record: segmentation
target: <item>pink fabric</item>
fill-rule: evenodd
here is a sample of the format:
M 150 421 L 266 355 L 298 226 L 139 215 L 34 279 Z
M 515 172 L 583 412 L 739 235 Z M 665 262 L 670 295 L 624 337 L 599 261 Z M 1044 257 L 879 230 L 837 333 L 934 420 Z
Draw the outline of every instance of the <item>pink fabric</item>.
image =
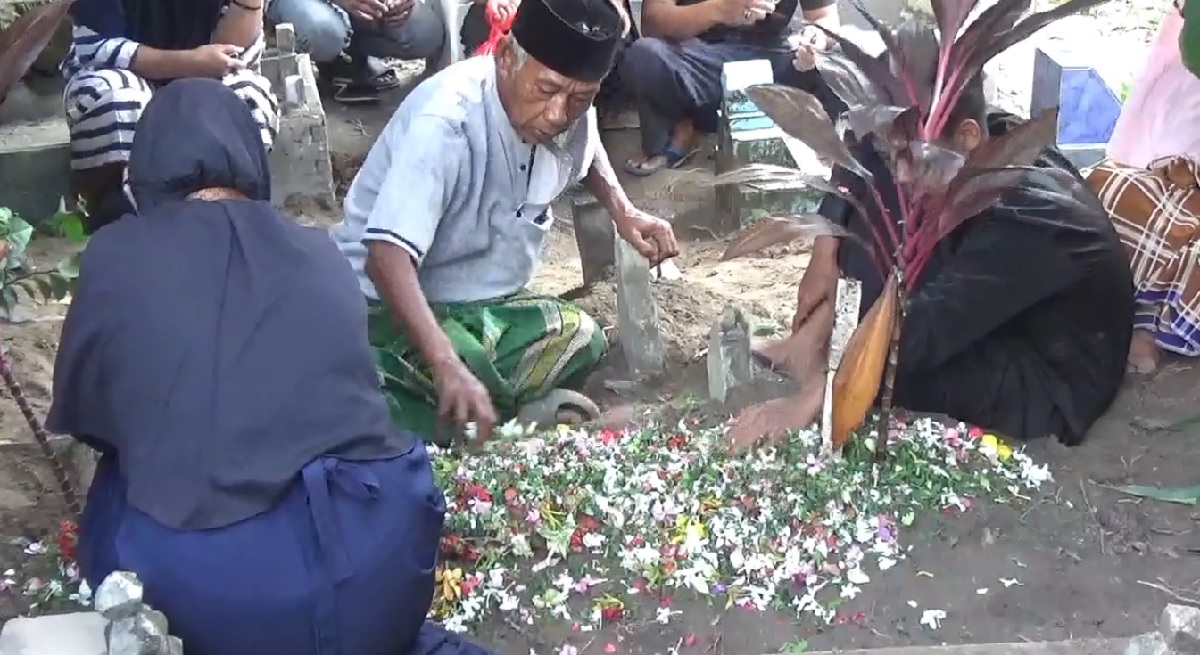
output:
M 1134 82 L 1109 144 L 1109 155 L 1116 163 L 1134 167 L 1145 167 L 1159 158 L 1184 155 L 1200 161 L 1200 79 L 1185 68 L 1181 60 L 1178 41 L 1184 20 L 1177 10 L 1171 9 L 1163 21 L 1144 69 Z

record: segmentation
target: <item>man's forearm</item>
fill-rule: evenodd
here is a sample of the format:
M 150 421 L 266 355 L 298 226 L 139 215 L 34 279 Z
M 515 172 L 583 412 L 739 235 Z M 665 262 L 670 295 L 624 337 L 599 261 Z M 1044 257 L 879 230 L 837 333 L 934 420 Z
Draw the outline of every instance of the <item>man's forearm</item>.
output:
M 435 370 L 455 360 L 457 356 L 451 343 L 435 316 L 419 285 L 416 267 L 409 253 L 400 247 L 386 242 L 376 241 L 369 244 L 366 271 L 382 300 L 389 309 L 393 319 L 407 334 L 427 365 Z
M 212 43 L 225 44 L 248 48 L 254 44 L 263 28 L 263 9 L 267 0 L 240 0 L 229 3 L 227 12 L 218 22 L 213 34 Z
M 839 237 L 825 235 L 816 237 L 814 241 L 812 260 L 818 260 L 824 263 L 831 263 L 836 266 L 840 243 L 841 238 Z
M 602 144 L 598 144 L 596 153 L 591 166 L 583 181 L 585 187 L 598 201 L 615 221 L 628 214 L 632 204 L 620 183 L 610 161 L 606 150 Z
M 646 36 L 678 41 L 693 38 L 712 28 L 723 24 L 720 8 L 719 0 L 708 0 L 692 5 L 679 6 L 671 0 L 650 0 L 643 5 L 643 29 Z

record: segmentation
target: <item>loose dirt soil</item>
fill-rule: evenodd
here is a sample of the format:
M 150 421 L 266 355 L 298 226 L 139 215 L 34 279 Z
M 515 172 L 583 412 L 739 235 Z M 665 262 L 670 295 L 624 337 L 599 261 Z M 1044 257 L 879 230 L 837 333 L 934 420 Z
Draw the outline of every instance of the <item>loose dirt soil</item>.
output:
M 586 652 L 664 653 L 676 648 L 681 652 L 747 654 L 814 649 L 980 642 L 1040 641 L 1080 637 L 1129 635 L 1151 629 L 1165 602 L 1196 602 L 1200 595 L 1200 508 L 1131 498 L 1110 488 L 1124 483 L 1179 486 L 1200 484 L 1200 424 L 1171 431 L 1167 426 L 1200 413 L 1200 366 L 1177 360 L 1149 379 L 1130 380 L 1116 403 L 1082 446 L 1071 450 L 1047 441 L 1028 447 L 1036 460 L 1050 463 L 1056 481 L 1019 508 L 979 504 L 964 515 L 934 517 L 915 526 L 909 558 L 890 571 L 873 574 L 862 595 L 842 606 L 839 621 L 829 627 L 797 622 L 784 615 L 722 610 L 677 598 L 674 606 L 684 612 L 667 625 L 637 619 L 602 633 L 576 634 L 565 628 L 528 628 L 498 621 L 477 637 L 502 652 L 517 655 L 556 653 L 567 642 Z M 710 325 L 728 303 L 749 309 L 763 324 L 787 325 L 795 286 L 808 260 L 803 246 L 782 250 L 767 257 L 719 263 L 722 244 L 686 227 L 709 203 L 702 198 L 666 198 L 651 181 L 629 180 L 629 190 L 647 209 L 675 216 L 679 232 L 688 239 L 679 262 L 684 279 L 659 284 L 657 294 L 672 358 L 668 373 L 651 384 L 631 386 L 618 359 L 599 372 L 593 387 L 605 403 L 687 404 L 703 383 L 703 365 L 696 361 Z M 10 397 L 0 390 L 0 509 L 0 569 L 20 569 L 28 559 L 21 551 L 22 540 L 52 536 L 64 509 L 49 472 L 32 448 L 29 429 Z M 51 377 L 62 307 L 38 311 L 39 322 L 0 326 L 0 339 L 37 414 L 43 417 L 51 399 Z M 332 137 L 340 172 L 347 182 L 390 112 L 330 107 Z M 581 275 L 568 212 L 560 211 L 536 287 L 561 294 L 579 286 Z M 609 282 L 577 295 L 577 301 L 606 326 L 615 325 L 615 292 Z M 765 379 L 742 392 L 732 405 L 706 409 L 716 421 L 743 404 L 788 392 L 787 383 Z M 0 619 L 16 615 L 26 607 L 18 593 L 0 591 Z M 937 632 L 918 625 L 921 613 L 920 609 L 943 608 L 948 615 Z M 632 151 L 632 135 L 622 133 L 610 147 L 617 166 Z M 42 248 L 59 249 L 53 240 L 42 240 Z

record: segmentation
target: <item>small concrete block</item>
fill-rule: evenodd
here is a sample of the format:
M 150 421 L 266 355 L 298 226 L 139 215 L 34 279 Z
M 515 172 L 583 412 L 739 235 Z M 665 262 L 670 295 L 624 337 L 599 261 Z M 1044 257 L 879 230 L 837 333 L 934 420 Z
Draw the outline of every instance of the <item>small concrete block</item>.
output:
M 1176 604 L 1171 604 L 1164 609 L 1159 622 L 1159 631 L 1168 646 L 1178 655 L 1200 655 L 1200 608 Z
M 70 155 L 69 132 L 64 118 L 57 116 L 36 121 L 0 125 L 0 171 L 4 171 L 4 180 L 0 187 L 0 206 L 9 208 L 29 222 L 35 224 L 55 214 L 61 200 L 70 193 Z
M 580 258 L 584 285 L 590 285 L 605 277 L 614 265 L 615 252 L 611 245 L 616 238 L 614 226 L 609 215 L 593 196 L 577 196 L 572 199 L 572 218 L 577 246 Z
M 106 621 L 100 614 L 93 612 L 75 613 L 43 616 L 35 618 L 15 618 L 8 621 L 0 634 L 0 655 L 106 655 L 105 631 Z
M 822 452 L 828 454 L 832 449 L 833 380 L 849 340 L 858 326 L 861 307 L 861 283 L 857 280 L 839 279 L 837 287 L 835 307 L 835 321 L 830 341 L 825 395 L 822 413 Z
M 1035 49 L 1030 106 L 1032 116 L 1054 107 L 1059 107 L 1057 144 L 1061 145 L 1101 147 L 1110 140 L 1121 110 L 1121 100 L 1093 65 L 1097 57 L 1057 42 L 1052 42 Z
M 631 371 L 638 377 L 646 377 L 662 371 L 666 357 L 664 340 L 659 327 L 659 311 L 652 291 L 649 262 L 629 244 L 619 237 L 614 239 L 614 257 L 617 282 L 616 287 L 618 322 L 618 331 L 621 347 Z
M 725 403 L 731 390 L 737 386 L 749 382 L 752 376 L 751 355 L 751 328 L 747 319 L 741 311 L 731 306 L 726 306 L 720 320 L 714 324 L 710 332 L 706 359 L 709 395 L 710 399 Z
M 281 54 L 294 54 L 297 52 L 296 47 L 296 41 L 294 25 L 290 23 L 282 23 L 275 26 L 275 43 L 276 47 Z

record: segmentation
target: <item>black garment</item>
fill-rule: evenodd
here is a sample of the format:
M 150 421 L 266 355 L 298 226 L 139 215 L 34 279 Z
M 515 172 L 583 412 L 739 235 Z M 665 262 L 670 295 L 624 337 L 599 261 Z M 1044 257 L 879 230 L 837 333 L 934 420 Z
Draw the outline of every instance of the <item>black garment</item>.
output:
M 677 43 L 650 37 L 642 37 L 625 50 L 619 69 L 621 79 L 638 106 L 644 154 L 660 153 L 667 144 L 674 125 L 683 119 L 690 119 L 700 131 L 716 132 L 717 115 L 723 95 L 722 72 L 724 63 L 763 59 L 771 60 L 776 82 L 805 90 L 818 98 L 832 116 L 842 113 L 846 107 L 821 79 L 817 71 L 798 72 L 792 64 L 793 53 L 789 50 L 735 42 L 709 42 L 696 38 Z
M 411 451 L 411 442 L 392 426 L 367 339 L 366 306 L 352 269 L 324 230 L 300 226 L 271 207 L 268 159 L 257 126 L 244 102 L 217 80 L 186 79 L 163 86 L 146 106 L 135 137 L 129 166 L 130 184 L 138 210 L 93 235 L 82 255 L 79 283 L 65 321 L 54 372 L 54 402 L 45 426 L 51 431 L 74 435 L 107 455 L 117 455 L 131 504 L 170 528 L 188 530 L 222 527 L 270 509 L 306 464 L 323 455 L 353 460 L 386 459 Z M 185 200 L 194 191 L 217 186 L 238 190 L 249 200 Z
M 753 24 L 745 26 L 717 26 L 699 35 L 700 40 L 710 43 L 738 43 L 758 46 L 769 49 L 790 49 L 786 40 L 788 31 L 798 8 L 802 11 L 813 11 L 834 5 L 837 0 L 780 0 L 771 14 Z M 679 0 L 678 5 L 683 6 L 698 4 L 706 0 Z
M 1099 205 L 1086 209 L 1050 203 L 1034 195 L 1038 188 L 1030 181 L 1012 190 L 994 209 L 972 219 L 943 242 L 920 277 L 908 304 L 900 347 L 894 403 L 910 410 L 941 413 L 1021 439 L 1056 435 L 1069 446 L 1081 443 L 1092 424 L 1107 410 L 1122 383 L 1132 330 L 1133 282 L 1125 254 L 1109 218 Z M 842 239 L 839 260 L 843 275 L 863 281 L 863 314 L 881 293 L 882 280 L 865 247 L 851 239 Z M 829 196 L 820 213 L 843 224 L 867 243 L 871 242 L 869 225 L 840 199 Z M 1078 172 L 1060 152 L 1049 148 L 1036 165 L 1069 171 L 1079 180 Z M 1003 134 L 1017 119 L 999 113 L 988 118 L 991 134 Z M 872 151 L 863 157 L 877 179 L 890 179 L 882 159 Z M 855 191 L 863 189 L 862 182 L 843 171 L 845 184 Z M 894 189 L 887 201 L 895 204 Z
M 209 44 L 216 25 L 228 0 L 76 0 L 69 13 L 75 25 L 89 28 L 105 38 L 124 37 L 153 48 L 167 50 L 186 50 Z

